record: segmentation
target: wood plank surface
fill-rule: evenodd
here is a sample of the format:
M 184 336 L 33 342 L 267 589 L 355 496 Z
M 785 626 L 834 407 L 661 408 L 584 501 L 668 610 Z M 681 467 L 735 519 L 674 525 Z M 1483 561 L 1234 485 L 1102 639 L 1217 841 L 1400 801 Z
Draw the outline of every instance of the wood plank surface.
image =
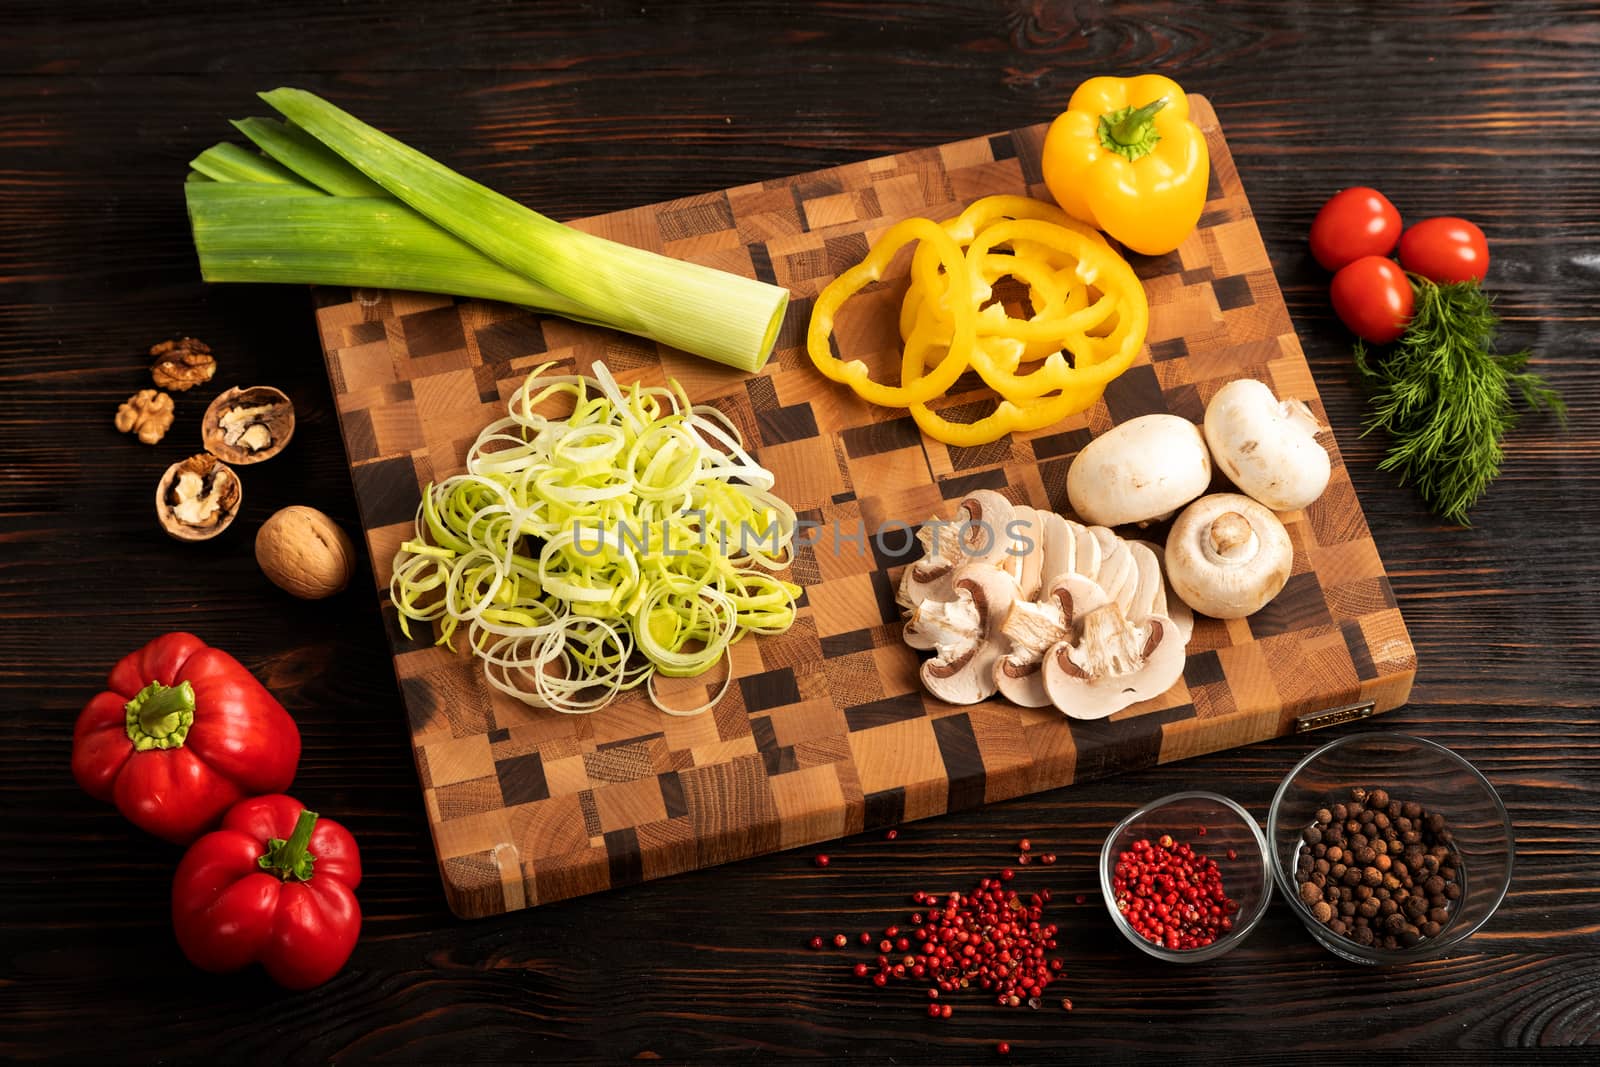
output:
M 0 621 L 0 761 L 8 816 L 0 830 L 8 906 L 0 920 L 0 1056 L 22 1058 L 269 1062 L 808 1058 L 823 1061 L 973 1063 L 1008 1039 L 1017 1059 L 1228 1052 L 1265 1062 L 1342 1047 L 1497 1059 L 1508 1046 L 1593 1046 L 1600 1038 L 1600 624 L 1596 618 L 1600 379 L 1600 12 L 1593 4 L 1001 3 L 357 4 L 49 3 L 8 3 L 0 43 Z M 1491 924 L 1445 959 L 1393 971 L 1358 971 L 1315 947 L 1280 901 L 1245 946 L 1205 967 L 1166 969 L 1124 945 L 1106 921 L 1091 872 L 1103 834 L 1134 805 L 1183 787 L 1218 786 L 1263 819 L 1277 781 L 1324 734 L 1274 741 L 921 822 L 892 842 L 868 833 L 832 845 L 826 871 L 793 851 L 475 923 L 455 921 L 445 907 L 379 613 L 368 596 L 305 605 L 265 583 L 248 550 L 254 528 L 279 506 L 310 503 L 356 531 L 355 502 L 305 291 L 199 283 L 178 188 L 184 164 L 274 84 L 316 89 L 460 169 L 560 218 L 578 218 L 1049 120 L 1084 76 L 1159 68 L 1216 103 L 1273 267 L 1422 664 L 1409 704 L 1381 721 L 1454 747 L 1491 778 L 1510 808 L 1520 847 L 1512 891 Z M 190 969 L 172 944 L 166 901 L 177 850 L 144 839 L 76 789 L 67 767 L 73 718 L 119 655 L 179 626 L 231 649 L 274 690 L 300 722 L 306 746 L 294 792 L 354 830 L 364 850 L 364 936 L 345 972 L 317 992 L 284 994 L 256 972 L 219 980 Z M 1463 213 L 1486 230 L 1505 347 L 1529 346 L 1574 409 L 1569 429 L 1533 417 L 1509 440 L 1504 473 L 1467 530 L 1443 526 L 1377 466 L 1385 442 L 1360 435 L 1365 403 L 1303 235 L 1316 208 L 1334 189 L 1361 182 L 1385 189 L 1408 218 Z M 1025 834 L 1056 849 L 1059 865 L 1019 876 L 1054 889 L 1073 1013 L 970 1009 L 934 1024 L 907 989 L 876 990 L 803 940 L 893 922 L 912 888 L 969 888 Z M 150 487 L 167 464 L 194 450 L 201 405 L 181 398 L 170 438 L 150 449 L 114 433 L 113 409 L 145 381 L 148 345 L 188 332 L 219 352 L 219 384 L 273 383 L 291 393 L 300 418 L 294 443 L 246 478 L 244 512 L 227 537 L 199 547 L 169 541 L 149 515 Z

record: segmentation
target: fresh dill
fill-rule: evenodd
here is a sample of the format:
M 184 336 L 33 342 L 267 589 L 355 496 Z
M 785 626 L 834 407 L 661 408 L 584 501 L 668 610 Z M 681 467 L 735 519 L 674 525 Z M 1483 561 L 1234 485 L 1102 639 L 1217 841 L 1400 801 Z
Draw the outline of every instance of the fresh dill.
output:
M 1499 355 L 1492 350 L 1498 320 L 1489 298 L 1473 281 L 1441 285 L 1417 279 L 1415 315 L 1403 336 L 1381 361 L 1372 359 L 1359 341 L 1354 350 L 1355 367 L 1373 391 L 1365 433 L 1381 429 L 1389 433 L 1392 442 L 1379 469 L 1398 473 L 1403 483 L 1412 483 L 1430 509 L 1442 518 L 1466 527 L 1469 513 L 1498 474 L 1503 460 L 1502 437 L 1518 423 L 1512 392 L 1516 392 L 1531 410 L 1553 412 L 1565 425 L 1566 405 L 1556 390 L 1528 369 L 1529 350 Z

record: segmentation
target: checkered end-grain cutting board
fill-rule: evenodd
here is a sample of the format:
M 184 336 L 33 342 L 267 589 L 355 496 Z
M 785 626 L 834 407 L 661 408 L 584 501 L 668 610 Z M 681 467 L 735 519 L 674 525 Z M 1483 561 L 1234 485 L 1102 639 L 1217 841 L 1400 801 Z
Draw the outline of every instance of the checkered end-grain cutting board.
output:
M 639 696 L 579 718 L 528 708 L 494 692 L 468 657 L 401 634 L 385 595 L 383 606 L 448 900 L 458 915 L 482 917 L 1269 738 L 1304 725 L 1308 715 L 1368 701 L 1381 711 L 1405 702 L 1415 672 L 1414 650 L 1332 436 L 1334 475 L 1325 496 L 1303 512 L 1284 515 L 1295 546 L 1294 575 L 1276 601 L 1246 621 L 1197 620 L 1183 679 L 1169 693 L 1103 721 L 1082 722 L 997 701 L 961 708 L 928 697 L 917 682 L 918 654 L 903 644 L 893 595 L 906 536 L 853 537 L 952 513 L 958 498 L 978 486 L 1070 514 L 1064 484 L 1070 459 L 1092 436 L 1136 415 L 1169 411 L 1200 422 L 1205 402 L 1224 381 L 1250 375 L 1323 411 L 1228 150 L 1209 104 L 1194 100 L 1212 150 L 1213 184 L 1199 229 L 1172 255 L 1133 259 L 1152 306 L 1147 350 L 1090 411 L 1053 428 L 976 448 L 949 448 L 924 438 L 904 413 L 869 406 L 814 372 L 803 347 L 813 297 L 893 222 L 912 213 L 944 218 L 986 193 L 1045 193 L 1038 167 L 1043 125 L 598 217 L 578 225 L 612 238 L 786 285 L 794 297 L 773 359 L 754 377 L 628 337 L 495 304 L 405 293 L 319 290 L 318 319 L 380 597 L 396 547 L 409 532 L 421 485 L 461 470 L 465 450 L 533 366 L 550 359 L 585 370 L 602 359 L 622 381 L 679 378 L 691 397 L 726 411 L 777 478 L 777 490 L 823 533 L 791 567 L 806 596 L 791 632 L 736 645 L 733 686 L 713 710 L 693 719 L 667 717 Z M 841 348 L 852 354 L 892 351 L 900 283 L 866 294 L 842 323 Z M 984 402 L 965 378 L 941 407 L 978 416 Z M 709 691 L 697 682 L 677 696 L 691 702 Z

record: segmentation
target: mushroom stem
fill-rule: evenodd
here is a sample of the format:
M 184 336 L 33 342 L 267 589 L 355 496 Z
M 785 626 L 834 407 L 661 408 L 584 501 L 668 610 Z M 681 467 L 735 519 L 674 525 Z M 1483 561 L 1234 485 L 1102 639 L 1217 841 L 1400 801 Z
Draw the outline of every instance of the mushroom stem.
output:
M 1249 521 L 1236 511 L 1226 511 L 1214 519 L 1203 542 L 1205 553 L 1214 562 L 1241 563 L 1252 559 L 1259 549 L 1259 539 Z
M 1135 673 L 1144 665 L 1143 636 L 1124 617 L 1116 603 L 1106 603 L 1083 615 L 1081 635 L 1077 643 L 1063 646 L 1063 654 L 1091 679 L 1120 676 Z

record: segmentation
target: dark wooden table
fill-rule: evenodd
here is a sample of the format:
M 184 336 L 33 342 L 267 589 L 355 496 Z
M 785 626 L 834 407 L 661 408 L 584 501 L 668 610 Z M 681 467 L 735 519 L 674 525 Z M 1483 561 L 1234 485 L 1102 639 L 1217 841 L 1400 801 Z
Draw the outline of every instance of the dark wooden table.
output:
M 1297 4 L 919 3 L 254 4 L 11 1 L 0 38 L 0 781 L 4 797 L 0 1057 L 261 1061 L 743 1059 L 981 1062 L 1006 1038 L 1018 1059 L 1169 1053 L 1280 1056 L 1336 1048 L 1482 1049 L 1600 1043 L 1600 612 L 1600 457 L 1594 419 L 1600 392 L 1600 10 L 1592 4 Z M 1344 965 L 1315 945 L 1280 901 L 1246 945 L 1216 963 L 1162 967 L 1119 941 L 1094 891 L 1093 858 L 1109 825 L 1136 804 L 1181 787 L 1221 787 L 1263 819 L 1275 785 L 1297 758 L 1334 733 L 1269 743 L 910 826 L 891 844 L 875 834 L 837 843 L 825 872 L 793 852 L 481 922 L 457 922 L 445 908 L 378 611 L 365 587 L 323 604 L 295 602 L 264 581 L 248 549 L 255 526 L 281 505 L 307 503 L 358 526 L 306 290 L 200 284 L 179 192 L 185 163 L 280 83 L 318 90 L 470 174 L 562 219 L 598 213 L 1048 119 L 1086 75 L 1166 72 L 1214 102 L 1420 655 L 1413 703 L 1379 722 L 1450 745 L 1489 775 L 1513 813 L 1519 848 L 1511 895 L 1488 926 L 1447 958 L 1387 972 Z M 117 658 L 162 631 L 189 628 L 236 653 L 297 716 L 306 742 L 295 793 L 358 834 L 365 861 L 363 938 L 344 973 L 313 993 L 284 994 L 255 972 L 217 979 L 190 969 L 174 945 L 166 912 L 176 849 L 147 839 L 76 789 L 67 767 L 74 716 Z M 1528 347 L 1574 409 L 1569 431 L 1534 417 L 1510 440 L 1503 475 L 1467 530 L 1443 526 L 1377 466 L 1383 441 L 1360 436 L 1364 400 L 1304 235 L 1317 205 L 1336 188 L 1361 182 L 1385 188 L 1409 218 L 1464 213 L 1488 232 L 1505 344 Z M 847 976 L 840 954 L 807 952 L 805 937 L 892 922 L 911 887 L 969 888 L 1025 834 L 1061 855 L 1049 877 L 1063 929 L 1073 1013 L 966 1006 L 935 1024 L 909 988 L 878 989 Z M 244 512 L 232 535 L 199 547 L 168 541 L 152 520 L 152 486 L 165 465 L 193 451 L 194 403 L 173 436 L 152 449 L 114 432 L 113 409 L 147 381 L 145 348 L 184 333 L 212 343 L 227 383 L 274 383 L 292 394 L 301 418 L 293 446 L 250 476 Z

